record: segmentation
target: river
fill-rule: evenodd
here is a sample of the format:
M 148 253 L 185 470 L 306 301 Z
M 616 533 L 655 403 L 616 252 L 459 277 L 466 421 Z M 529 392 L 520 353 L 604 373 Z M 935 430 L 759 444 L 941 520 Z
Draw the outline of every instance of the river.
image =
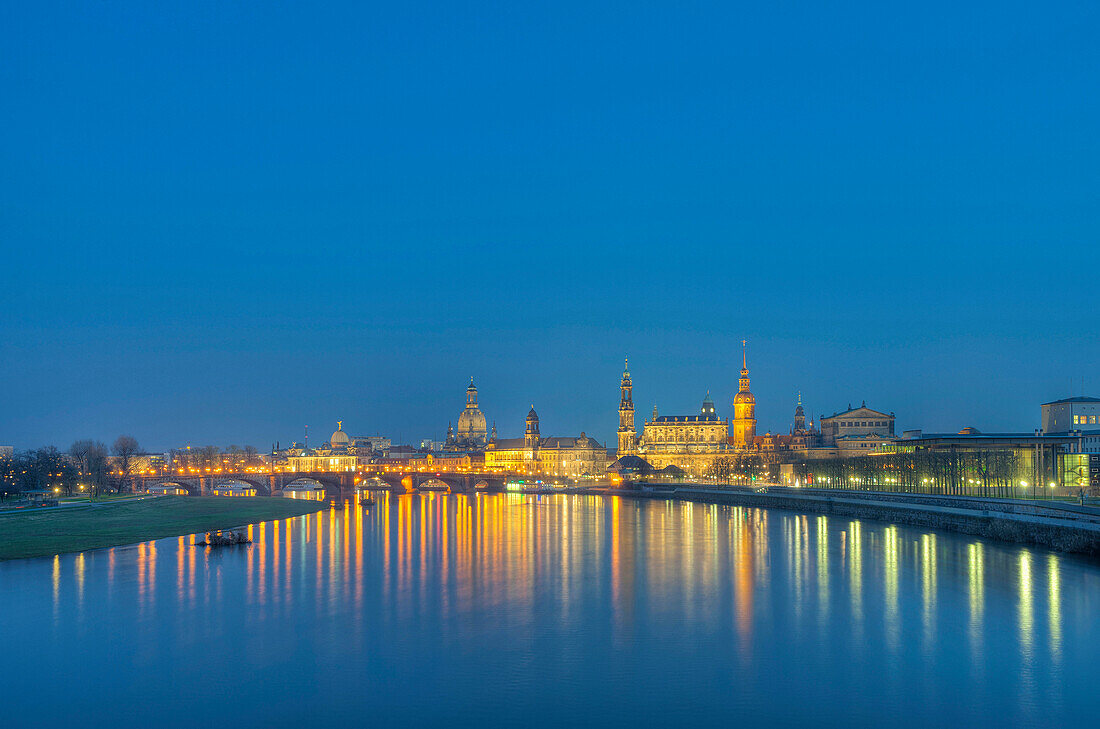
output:
M 1 675 L 5 726 L 273 727 L 383 724 L 426 725 L 629 726 L 707 724 L 928 727 L 1088 726 L 1100 715 L 1100 562 L 931 530 L 782 511 L 612 497 L 424 494 L 380 497 L 376 507 L 335 511 L 253 526 L 253 545 L 207 550 L 182 537 L 60 557 L 0 563 Z

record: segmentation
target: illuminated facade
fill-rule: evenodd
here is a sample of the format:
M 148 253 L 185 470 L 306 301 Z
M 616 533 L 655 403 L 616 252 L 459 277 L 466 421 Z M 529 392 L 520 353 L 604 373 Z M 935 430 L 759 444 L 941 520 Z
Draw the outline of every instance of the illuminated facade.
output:
M 694 475 L 701 476 L 709 472 L 716 458 L 727 450 L 727 437 L 729 430 L 729 421 L 719 418 L 712 400 L 708 392 L 702 404 L 699 415 L 658 415 L 655 407 L 653 418 L 644 423 L 642 436 L 636 452 L 656 469 L 674 466 Z
M 1071 431 L 1095 431 L 1100 430 L 1100 398 L 1079 396 L 1041 404 L 1041 425 L 1044 433 L 1053 434 L 1067 433 Z
M 539 419 L 532 405 L 527 417 L 524 437 L 507 439 L 493 438 L 484 450 L 485 468 L 492 470 L 501 470 L 507 473 L 516 473 L 554 477 L 577 477 L 602 474 L 607 464 L 607 450 L 600 443 L 583 432 L 578 437 L 542 437 L 539 430 Z
M 840 448 L 846 440 L 849 444 L 857 442 L 890 441 L 895 440 L 895 417 L 893 413 L 888 414 L 868 408 L 865 402 L 858 408 L 850 408 L 843 412 L 820 418 L 820 446 L 828 448 Z
M 288 456 L 286 460 L 285 471 L 294 473 L 354 471 L 362 458 L 364 463 L 369 463 L 370 457 L 344 454 L 342 455 L 332 454 L 330 455 L 316 455 Z

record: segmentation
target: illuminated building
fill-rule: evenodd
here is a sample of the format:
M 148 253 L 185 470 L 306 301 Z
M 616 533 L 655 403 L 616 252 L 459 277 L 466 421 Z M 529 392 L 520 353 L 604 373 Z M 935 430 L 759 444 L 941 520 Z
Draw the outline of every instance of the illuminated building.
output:
M 285 471 L 295 473 L 350 471 L 355 471 L 361 459 L 368 463 L 370 458 L 349 454 L 339 454 L 319 455 L 314 453 L 309 455 L 295 456 L 288 456 L 286 460 Z
M 893 440 L 895 436 L 895 417 L 893 413 L 888 414 L 870 409 L 864 401 L 859 408 L 850 408 L 843 412 L 820 418 L 821 447 L 832 447 L 845 448 L 844 440 L 850 443 L 867 443 L 879 440 Z
M 540 436 L 539 417 L 532 406 L 526 418 L 524 438 L 493 438 L 484 449 L 484 466 L 490 470 L 502 470 L 509 473 L 519 473 L 555 477 L 576 477 L 603 474 L 607 461 L 607 449 L 582 431 L 578 437 Z
M 703 401 L 699 415 L 658 415 L 655 407 L 653 419 L 645 422 L 638 452 L 652 467 L 659 470 L 669 466 L 675 466 L 695 475 L 704 475 L 709 471 L 717 457 L 726 451 L 729 422 L 718 417 L 714 404 L 708 392 Z
M 1100 431 L 1100 397 L 1073 397 L 1041 404 L 1041 426 L 1044 433 L 1049 434 L 1060 434 L 1080 430 L 1095 430 Z
M 463 411 L 459 415 L 457 429 L 448 428 L 447 438 L 444 444 L 444 450 L 453 452 L 477 450 L 484 447 L 488 441 L 488 435 L 487 422 L 484 414 L 480 410 L 478 404 L 478 392 L 472 377 L 466 392 L 466 405 Z
M 618 443 L 618 458 L 633 455 L 641 457 L 654 469 L 659 471 L 672 466 L 696 476 L 709 475 L 720 456 L 734 450 L 749 452 L 753 450 L 756 426 L 754 397 L 750 391 L 746 357 L 743 350 L 740 388 L 733 402 L 734 417 L 732 421 L 719 417 L 708 390 L 698 415 L 659 415 L 655 406 L 652 419 L 644 421 L 640 438 L 636 434 L 634 422 L 633 384 L 629 370 L 624 370 L 620 384 Z M 731 423 L 735 434 L 729 436 Z

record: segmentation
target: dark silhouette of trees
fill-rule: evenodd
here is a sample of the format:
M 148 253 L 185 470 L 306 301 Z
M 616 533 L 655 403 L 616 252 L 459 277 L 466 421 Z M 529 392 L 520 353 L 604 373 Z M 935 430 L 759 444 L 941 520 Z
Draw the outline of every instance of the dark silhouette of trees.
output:
M 120 435 L 112 446 L 112 450 L 117 459 L 118 468 L 123 478 L 122 484 L 126 482 L 126 478 L 130 473 L 133 456 L 140 452 L 139 446 L 137 440 L 131 436 L 125 435 Z
M 75 467 L 79 470 L 79 477 L 87 484 L 89 492 L 94 496 L 98 496 L 107 484 L 110 470 L 107 447 L 101 442 L 88 439 L 75 441 L 70 447 L 69 452 Z

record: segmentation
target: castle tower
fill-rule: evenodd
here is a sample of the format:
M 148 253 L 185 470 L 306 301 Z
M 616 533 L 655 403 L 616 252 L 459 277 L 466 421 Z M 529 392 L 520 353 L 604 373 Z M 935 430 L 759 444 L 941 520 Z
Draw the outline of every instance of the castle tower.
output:
M 527 463 L 529 471 L 533 471 L 537 467 L 538 459 L 538 451 L 540 442 L 539 425 L 539 418 L 532 405 L 526 419 L 526 425 L 524 442 L 525 450 L 525 460 Z
M 738 450 L 746 450 L 752 447 L 756 431 L 755 404 L 755 399 L 749 389 L 750 383 L 747 365 L 747 357 L 745 349 L 747 342 L 743 339 L 743 365 L 740 373 L 739 390 L 735 396 L 733 405 L 734 415 L 733 423 L 734 429 L 734 448 Z
M 708 390 L 701 407 L 701 417 L 708 419 L 717 419 L 715 407 L 712 399 Z
M 794 428 L 795 432 L 800 432 L 805 430 L 806 422 L 804 410 L 801 398 L 801 394 L 799 391 L 798 398 L 798 402 L 795 410 L 794 421 Z
M 619 457 L 636 451 L 636 436 L 634 410 L 634 405 L 632 399 L 632 383 L 630 374 L 628 370 L 628 360 L 624 360 L 624 370 L 621 381 L 621 398 L 619 407 L 618 450 Z

